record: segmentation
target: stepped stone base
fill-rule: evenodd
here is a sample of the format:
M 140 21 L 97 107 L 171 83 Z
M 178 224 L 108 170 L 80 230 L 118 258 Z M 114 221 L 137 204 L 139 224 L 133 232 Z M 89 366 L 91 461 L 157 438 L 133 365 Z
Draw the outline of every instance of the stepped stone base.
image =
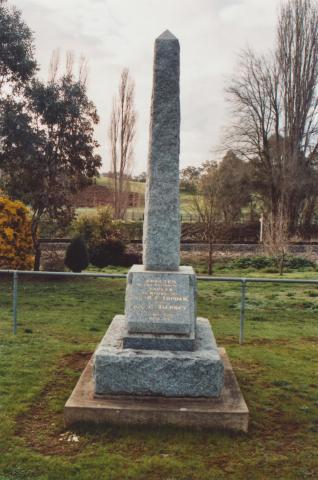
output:
M 192 322 L 191 327 L 190 334 L 184 335 L 177 334 L 135 333 L 129 333 L 126 324 L 123 336 L 123 349 L 146 350 L 159 350 L 182 351 L 194 351 L 196 346 L 196 326 L 196 322 Z
M 124 335 L 123 340 L 123 348 L 126 349 L 126 348 L 138 350 L 142 349 L 151 350 L 159 350 L 182 351 L 194 351 L 196 343 L 194 325 L 190 335 L 147 334 L 131 334 L 127 331 Z
M 111 396 L 95 398 L 94 393 L 93 370 L 93 356 L 89 362 L 65 406 L 64 413 L 65 426 L 69 427 L 73 425 L 82 423 L 124 425 L 149 425 L 154 426 L 169 425 L 199 429 L 221 429 L 248 432 L 248 425 L 249 411 L 242 395 L 231 365 L 224 349 L 220 348 L 219 352 L 225 368 L 224 385 L 220 396 L 212 398 L 181 398 L 126 396 Z
M 208 397 L 220 395 L 223 386 L 224 376 L 224 370 L 223 363 L 220 357 L 209 321 L 202 318 L 197 319 L 195 346 L 194 351 L 148 350 L 142 349 L 138 350 L 123 348 L 123 341 L 126 331 L 126 323 L 124 315 L 117 315 L 113 320 L 106 334 L 94 354 L 94 369 L 95 393 L 99 395 L 126 394 L 131 395 L 155 395 L 171 397 Z

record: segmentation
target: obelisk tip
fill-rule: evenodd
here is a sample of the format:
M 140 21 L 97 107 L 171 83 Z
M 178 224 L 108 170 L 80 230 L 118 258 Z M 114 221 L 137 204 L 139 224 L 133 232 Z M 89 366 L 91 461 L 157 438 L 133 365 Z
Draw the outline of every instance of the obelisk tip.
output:
M 165 30 L 157 39 L 158 40 L 177 40 L 177 39 L 169 30 Z

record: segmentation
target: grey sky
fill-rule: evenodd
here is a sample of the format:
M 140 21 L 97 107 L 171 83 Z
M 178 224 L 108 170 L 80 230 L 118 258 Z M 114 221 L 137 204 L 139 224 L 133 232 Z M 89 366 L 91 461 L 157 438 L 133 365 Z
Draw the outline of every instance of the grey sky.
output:
M 273 46 L 279 0 L 14 0 L 14 4 L 22 10 L 24 18 L 35 34 L 37 57 L 41 67 L 40 75 L 46 79 L 51 52 L 60 46 L 62 52 L 73 50 L 78 56 L 85 55 L 89 61 L 89 94 L 97 106 L 100 117 L 100 124 L 95 133 L 101 145 L 101 154 L 103 158 L 103 170 L 109 170 L 109 154 L 107 142 L 107 130 L 113 96 L 117 89 L 120 74 L 123 67 L 127 66 L 136 82 L 136 107 L 138 114 L 137 136 L 135 151 L 135 172 L 145 171 L 148 145 L 148 135 L 152 74 L 153 43 L 155 38 L 168 28 L 179 38 L 181 46 L 181 112 L 182 116 L 181 139 L 181 168 L 190 165 L 198 165 L 211 157 L 210 150 L 219 142 L 222 128 L 226 123 L 226 108 L 223 91 L 226 78 L 234 72 L 237 52 L 248 45 L 260 51 L 265 51 Z

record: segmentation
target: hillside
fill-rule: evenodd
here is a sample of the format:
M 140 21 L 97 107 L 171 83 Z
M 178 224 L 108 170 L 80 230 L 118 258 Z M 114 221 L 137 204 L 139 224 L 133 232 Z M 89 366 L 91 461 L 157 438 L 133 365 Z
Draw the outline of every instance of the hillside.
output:
M 145 190 L 145 183 L 143 182 L 134 181 L 130 180 L 129 183 L 130 191 L 133 192 L 144 194 Z M 98 185 L 102 185 L 106 186 L 111 187 L 111 179 L 107 177 L 101 176 L 96 179 L 97 186 Z
M 192 209 L 193 195 L 185 192 L 180 192 L 180 203 L 181 215 L 186 215 L 193 214 Z M 145 194 L 145 186 L 146 186 L 145 182 L 141 182 L 130 180 L 129 182 L 130 192 L 134 193 Z M 134 220 L 138 218 L 139 216 L 143 214 L 144 207 L 138 207 L 134 208 L 128 208 L 128 217 Z M 111 187 L 111 179 L 107 177 L 101 176 L 96 179 L 97 185 L 101 185 Z

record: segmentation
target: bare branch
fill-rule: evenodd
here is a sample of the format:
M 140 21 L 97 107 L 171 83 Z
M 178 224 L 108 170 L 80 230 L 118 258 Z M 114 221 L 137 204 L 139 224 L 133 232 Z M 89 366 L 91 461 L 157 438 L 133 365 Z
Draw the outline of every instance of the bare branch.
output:
M 279 203 L 283 203 L 284 214 L 288 216 L 289 227 L 292 228 L 302 217 L 302 210 L 306 204 L 307 191 L 312 191 L 313 167 L 313 159 L 318 148 L 318 6 L 313 0 L 288 0 L 281 8 L 278 20 L 276 50 L 266 57 L 262 56 L 258 57 L 251 49 L 244 50 L 240 56 L 238 68 L 226 91 L 234 120 L 231 125 L 224 140 L 227 148 L 246 158 L 254 165 L 256 178 L 267 210 L 274 215 L 279 211 Z
M 79 82 L 84 85 L 87 85 L 88 71 L 88 62 L 87 58 L 83 55 L 81 55 L 79 63 L 79 72 L 78 79 L 79 77 Z
M 55 83 L 57 79 L 57 75 L 59 70 L 60 64 L 60 49 L 55 49 L 52 53 L 49 68 L 49 72 L 48 79 L 49 83 Z
M 67 51 L 66 54 L 66 62 L 65 67 L 66 71 L 66 75 L 70 77 L 73 76 L 74 63 L 75 57 L 74 52 L 70 51 Z

